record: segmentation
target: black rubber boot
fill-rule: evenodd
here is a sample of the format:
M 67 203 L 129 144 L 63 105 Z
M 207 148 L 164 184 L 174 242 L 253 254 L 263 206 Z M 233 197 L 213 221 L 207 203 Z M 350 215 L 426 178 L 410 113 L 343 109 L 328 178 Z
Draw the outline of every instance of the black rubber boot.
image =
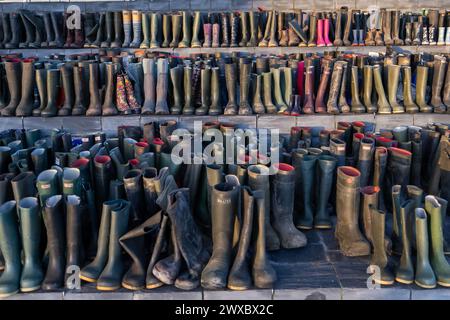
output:
M 20 60 L 15 59 L 5 62 L 5 66 L 7 82 L 9 91 L 10 98 L 9 102 L 7 106 L 1 110 L 1 114 L 3 117 L 8 116 L 15 116 L 16 109 L 21 99 L 21 81 L 22 77 L 21 66 Z
M 411 159 L 412 155 L 411 152 L 402 149 L 391 147 L 387 150 L 389 155 L 386 170 L 385 199 L 390 199 L 390 195 L 392 188 L 392 186 L 397 185 L 404 187 L 409 184 L 410 175 Z M 387 209 L 390 211 L 392 207 L 392 202 L 387 200 L 386 205 Z
M 131 170 L 125 175 L 123 180 L 127 198 L 131 205 L 130 220 L 131 227 L 136 227 L 142 223 L 147 217 L 147 211 L 145 206 L 142 173 L 140 169 Z
M 317 161 L 319 174 L 319 189 L 318 202 L 316 212 L 314 218 L 314 228 L 321 229 L 328 229 L 332 228 L 332 224 L 328 210 L 329 206 L 329 202 L 332 190 L 333 178 L 335 174 L 337 160 L 333 157 L 328 155 L 323 154 L 318 157 Z
M 61 109 L 58 110 L 58 116 L 68 116 L 72 114 L 72 109 L 74 105 L 75 98 L 74 91 L 74 84 L 73 65 L 66 63 L 61 67 L 60 72 L 61 72 L 62 84 L 64 92 L 64 104 Z
M 308 230 L 313 228 L 313 214 L 314 210 L 313 205 L 314 183 L 315 171 L 317 160 L 317 156 L 309 155 L 304 155 L 300 160 L 300 181 L 299 190 L 301 194 L 298 200 L 300 200 L 300 207 L 294 221 L 297 228 Z
M 402 251 L 399 265 L 396 271 L 395 277 L 395 281 L 406 284 L 411 284 L 414 280 L 414 270 L 412 258 L 412 252 L 411 248 L 412 242 L 412 234 L 413 230 L 415 202 L 412 200 L 407 200 L 401 204 L 400 213 L 400 219 L 399 223 L 401 227 Z
M 25 172 L 19 174 L 12 179 L 11 182 L 14 198 L 14 199 L 18 204 L 22 198 L 37 196 L 36 195 L 37 193 L 35 185 L 36 181 L 36 175 L 32 172 Z
M 44 280 L 42 284 L 42 289 L 47 291 L 56 290 L 64 286 L 65 264 L 65 251 L 66 247 L 65 234 L 65 224 L 63 203 L 63 199 L 61 195 L 55 195 L 48 198 L 45 204 L 44 219 L 47 232 L 48 245 L 47 246 L 49 254 L 49 261 Z

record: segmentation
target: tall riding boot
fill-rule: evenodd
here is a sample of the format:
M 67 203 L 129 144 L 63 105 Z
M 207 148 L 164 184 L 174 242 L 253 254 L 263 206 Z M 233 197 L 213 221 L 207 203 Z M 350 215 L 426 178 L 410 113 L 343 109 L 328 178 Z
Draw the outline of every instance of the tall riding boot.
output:
M 371 206 L 370 210 L 372 227 L 373 246 L 374 248 L 370 263 L 371 266 L 377 266 L 380 270 L 379 278 L 374 279 L 375 282 L 384 285 L 392 285 L 394 282 L 394 276 L 389 268 L 388 263 L 388 258 L 386 253 L 385 244 L 385 213 Z
M 252 114 L 252 109 L 249 103 L 249 95 L 250 79 L 250 75 L 252 64 L 250 59 L 245 59 L 239 64 L 240 86 L 240 102 L 238 114 L 241 115 L 247 115 Z
M 438 58 L 436 57 L 433 64 L 434 71 L 433 72 L 433 79 L 432 84 L 431 99 L 430 103 L 435 113 L 445 113 L 446 107 L 442 101 L 441 94 L 444 82 L 445 72 L 447 64 L 445 58 Z
M 29 292 L 37 290 L 40 288 L 44 277 L 40 252 L 41 230 L 41 218 L 38 200 L 32 197 L 28 197 L 19 202 L 19 219 L 22 232 L 22 242 L 24 253 L 24 264 L 21 276 L 20 287 L 22 292 Z
M 1 110 L 1 116 L 15 116 L 17 106 L 18 106 L 21 99 L 21 86 L 22 80 L 21 64 L 19 60 L 14 59 L 9 61 L 5 61 L 6 76 L 10 98 L 9 103 L 6 107 Z
M 20 287 L 21 269 L 21 256 L 19 227 L 17 221 L 16 201 L 11 200 L 0 206 L 0 250 L 3 256 L 5 264 L 4 270 L 0 278 L 0 297 L 5 298 L 18 292 Z
M 278 236 L 271 224 L 270 217 L 270 207 L 271 205 L 270 194 L 268 168 L 262 165 L 253 165 L 248 167 L 248 179 L 249 185 L 253 191 L 257 190 L 261 190 L 264 194 L 266 222 L 266 241 L 268 251 L 280 249 L 280 241 Z
M 155 114 L 156 96 L 156 65 L 154 59 L 149 59 L 145 58 L 142 60 L 142 64 L 144 75 L 144 94 L 145 98 L 142 109 L 141 113 L 145 115 L 148 114 Z
M 113 42 L 111 43 L 111 47 L 114 48 L 118 48 L 122 47 L 123 39 L 123 30 L 124 32 L 122 17 L 122 12 L 118 11 L 114 13 L 114 32 L 115 36 Z
M 17 107 L 15 112 L 16 116 L 32 116 L 33 104 L 34 93 L 35 75 L 34 60 L 30 59 L 24 59 L 22 62 L 22 83 L 21 87 L 22 91 L 20 103 Z
M 157 64 L 157 76 L 156 97 L 155 114 L 169 114 L 169 109 L 167 101 L 168 85 L 169 78 L 168 71 L 169 67 L 168 66 L 168 59 L 158 59 Z
M 431 249 L 430 262 L 437 279 L 437 283 L 442 286 L 446 287 L 450 287 L 450 266 L 445 257 L 444 252 L 443 222 L 441 217 L 445 217 L 446 213 L 442 212 L 444 209 L 442 203 L 448 204 L 446 200 L 437 198 L 430 195 L 425 197 L 425 209 L 428 214 L 429 220 L 429 227 L 431 239 Z
M 378 109 L 378 113 L 381 114 L 390 114 L 392 111 L 391 107 L 386 97 L 385 90 L 383 86 L 383 83 L 381 73 L 381 67 L 378 65 L 374 65 L 373 70 L 374 82 L 377 94 L 378 99 L 377 103 Z
M 108 248 L 108 259 L 105 267 L 98 278 L 96 286 L 97 290 L 106 291 L 116 290 L 120 288 L 124 269 L 123 261 L 121 255 L 121 248 L 119 240 L 126 232 L 128 228 L 128 223 L 130 211 L 130 203 L 120 199 L 120 204 L 111 210 L 111 219 Z
M 436 287 L 436 277 L 432 267 L 430 263 L 429 244 L 428 227 L 427 219 L 427 215 L 425 210 L 421 208 L 415 208 L 415 227 L 417 255 L 415 273 L 415 283 L 419 286 L 427 289 Z
M 201 44 L 199 40 L 199 36 L 201 23 L 201 12 L 199 11 L 195 11 L 194 14 L 194 20 L 192 28 L 192 34 L 191 47 L 194 48 L 200 48 L 201 46 Z
M 180 14 L 175 14 L 171 16 L 172 28 L 172 40 L 169 45 L 169 47 L 173 48 L 177 48 L 179 46 L 180 40 L 180 36 L 182 24 L 183 16 Z
M 297 228 L 308 230 L 313 228 L 313 214 L 314 210 L 313 205 L 313 188 L 317 156 L 309 155 L 305 155 L 299 159 L 300 175 L 299 182 L 300 200 L 299 198 L 300 205 L 299 212 L 294 219 L 294 222 Z
M 74 104 L 74 83 L 73 66 L 67 63 L 62 66 L 60 70 L 62 79 L 62 83 L 64 92 L 64 104 L 62 108 L 58 112 L 58 116 L 68 116 L 72 114 L 72 108 Z
M 363 98 L 364 104 L 367 110 L 367 113 L 376 113 L 377 111 L 377 107 L 372 101 L 373 76 L 373 67 L 369 65 L 365 65 L 363 68 L 363 80 L 364 90 Z
M 351 111 L 357 113 L 363 113 L 366 111 L 364 106 L 361 102 L 359 96 L 360 91 L 359 88 L 358 71 L 358 67 L 356 66 L 352 66 L 351 69 L 351 93 L 352 97 L 351 102 Z
M 231 263 L 233 229 L 235 220 L 235 215 L 238 211 L 240 188 L 228 182 L 224 182 L 214 186 L 212 194 L 212 213 L 211 211 L 212 223 L 213 251 L 211 258 L 201 274 L 201 281 L 202 287 L 209 289 L 225 288 Z
M 327 113 L 334 114 L 338 114 L 339 112 L 338 104 L 338 100 L 342 79 L 345 61 L 336 61 L 333 68 L 333 72 L 331 77 L 329 97 L 327 103 Z
M 47 96 L 48 100 L 46 108 L 41 112 L 41 117 L 52 117 L 57 115 L 58 111 L 58 107 L 57 102 L 60 89 L 60 70 L 51 69 L 47 71 Z
M 109 116 L 118 114 L 118 108 L 117 110 L 115 95 L 116 97 L 116 82 L 115 82 L 117 71 L 120 67 L 114 63 L 107 63 L 106 66 L 106 85 L 105 83 L 106 88 L 104 100 L 102 107 L 101 106 L 103 116 Z
M 337 217 L 336 231 L 335 234 L 339 242 L 340 249 L 345 256 L 362 256 L 370 254 L 370 245 L 360 232 L 358 224 L 359 202 L 359 183 L 360 173 L 357 169 L 350 167 L 343 166 L 338 168 L 337 181 L 336 211 Z
M 161 46 L 163 48 L 168 48 L 170 43 L 171 25 L 171 15 L 165 14 L 163 14 L 162 19 L 162 24 L 163 38 L 164 38 L 162 43 Z
M 264 72 L 262 75 L 263 79 L 263 83 L 264 101 L 264 105 L 268 114 L 273 114 L 277 112 L 277 108 L 274 104 L 272 98 L 272 72 Z
M 47 232 L 47 236 L 48 242 L 47 247 L 49 254 L 49 262 L 44 280 L 42 284 L 42 289 L 47 291 L 59 289 L 64 286 L 65 264 L 65 251 L 66 247 L 65 236 L 65 228 L 63 203 L 63 199 L 61 195 L 55 195 L 48 198 L 45 204 L 44 219 Z
M 150 31 L 151 27 L 150 26 L 151 14 L 143 12 L 142 12 L 141 16 L 142 26 L 143 37 L 142 41 L 139 46 L 139 47 L 143 49 L 146 49 L 150 48 Z
M 226 106 L 225 105 L 224 114 L 227 115 L 236 115 L 238 111 L 238 108 L 236 102 L 236 83 L 237 79 L 236 72 L 236 67 L 235 63 L 231 62 L 229 63 L 225 63 L 225 75 L 226 85 L 228 96 L 228 102 Z
M 336 167 L 337 161 L 334 157 L 326 155 L 320 155 L 317 160 L 319 172 L 319 195 L 318 199 L 317 210 L 314 217 L 314 228 L 321 229 L 332 229 L 332 224 L 328 210 L 328 205 L 330 197 L 332 191 L 333 177 Z
M 222 114 L 223 110 L 222 111 L 222 107 L 220 104 L 220 88 L 219 69 L 218 67 L 214 67 L 213 69 L 212 67 L 211 84 L 211 105 L 209 109 L 209 115 L 217 115 Z
M 184 101 L 183 114 L 188 115 L 193 115 L 195 111 L 194 107 L 193 106 L 192 77 L 192 68 L 188 66 L 184 66 L 184 77 L 183 81 L 184 91 Z
M 388 97 L 389 103 L 392 108 L 392 112 L 395 113 L 403 113 L 405 112 L 404 107 L 399 104 L 397 100 L 397 96 L 398 84 L 400 75 L 400 71 L 401 67 L 398 65 L 389 65 L 388 68 Z
M 195 110 L 195 114 L 198 115 L 205 115 L 208 113 L 210 105 L 211 105 L 211 68 L 207 66 L 205 67 L 206 68 L 201 70 L 201 106 Z
M 182 40 L 179 44 L 179 48 L 189 48 L 191 45 L 192 34 L 191 13 L 187 11 L 183 11 L 182 14 L 183 21 L 182 24 L 183 36 Z
M 102 113 L 102 107 L 101 107 L 99 91 L 98 86 L 98 63 L 90 63 L 89 66 L 89 87 L 90 103 L 86 113 L 87 116 L 100 116 Z
M 101 48 L 107 48 L 111 47 L 111 44 L 113 40 L 114 17 L 114 13 L 112 12 L 106 12 L 105 17 L 106 35 L 106 39 L 100 43 Z

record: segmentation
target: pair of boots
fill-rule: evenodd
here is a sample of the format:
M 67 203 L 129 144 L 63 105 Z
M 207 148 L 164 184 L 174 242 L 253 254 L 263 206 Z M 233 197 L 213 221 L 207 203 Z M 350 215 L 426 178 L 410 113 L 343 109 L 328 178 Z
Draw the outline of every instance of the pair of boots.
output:
M 201 70 L 200 76 L 201 96 L 201 106 L 195 109 L 195 115 L 217 115 L 222 114 L 222 107 L 220 103 L 219 67 L 213 67 L 205 66 L 205 68 Z M 252 112 L 245 108 L 248 104 L 249 69 L 242 68 L 248 71 L 241 75 L 243 82 L 243 86 L 241 94 L 244 98 L 242 113 L 245 109 L 248 115 Z M 185 114 L 189 114 L 189 106 L 186 105 L 182 112 Z M 189 91 L 189 84 L 187 84 Z M 176 108 L 177 111 L 181 109 Z M 244 104 L 246 100 L 247 104 Z

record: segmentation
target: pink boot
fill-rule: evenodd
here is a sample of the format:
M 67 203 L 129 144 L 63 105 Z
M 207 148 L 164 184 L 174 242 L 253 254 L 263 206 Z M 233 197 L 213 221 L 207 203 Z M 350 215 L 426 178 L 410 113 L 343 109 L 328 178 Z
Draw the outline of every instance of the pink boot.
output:
M 330 27 L 329 23 L 330 23 L 329 19 L 324 19 L 323 23 L 324 25 L 324 33 L 323 31 L 324 37 L 324 41 L 326 45 L 327 46 L 331 46 L 333 45 L 331 41 L 329 39 L 329 27 Z
M 321 47 L 326 46 L 326 44 L 323 38 L 323 31 L 324 23 L 324 19 L 319 19 L 317 25 L 317 47 Z

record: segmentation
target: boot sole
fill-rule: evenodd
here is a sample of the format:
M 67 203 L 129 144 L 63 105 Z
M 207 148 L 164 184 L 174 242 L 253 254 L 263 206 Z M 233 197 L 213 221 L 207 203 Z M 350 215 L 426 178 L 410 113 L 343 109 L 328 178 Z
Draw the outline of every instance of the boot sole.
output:
M 250 288 L 248 287 L 241 287 L 230 285 L 226 286 L 228 287 L 228 289 L 236 291 L 242 291 L 247 290 Z
M 378 280 L 374 280 L 375 283 L 383 285 L 392 285 L 394 284 L 394 280 L 390 281 Z
M 4 293 L 0 294 L 0 297 L 1 299 L 9 297 L 18 293 L 20 291 L 18 290 L 10 293 Z
M 312 230 L 313 228 L 314 227 L 307 226 L 297 225 L 299 226 L 295 226 L 298 228 L 304 230 Z
M 93 283 L 97 281 L 96 279 L 85 277 L 87 276 L 80 275 L 80 279 L 87 282 Z
M 161 284 L 148 285 L 147 284 L 146 289 L 155 289 L 163 286 L 165 284 L 163 283 L 159 283 Z
M 20 291 L 25 293 L 30 292 L 32 292 L 40 289 L 41 288 L 40 284 L 39 286 L 28 288 L 20 288 Z
M 120 289 L 120 286 L 113 287 L 97 286 L 96 285 L 96 289 L 100 291 L 114 291 Z
M 330 229 L 333 227 L 330 225 L 315 225 L 314 228 L 319 229 Z
M 414 281 L 416 285 L 418 285 L 420 287 L 427 289 L 432 289 L 436 287 L 436 285 L 425 285 L 420 283 L 416 281 Z
M 437 285 L 438 284 L 441 286 L 446 287 L 450 287 L 450 283 L 446 283 L 439 281 L 437 281 Z
M 123 282 L 122 283 L 122 287 L 126 288 L 126 289 L 135 291 L 138 290 L 144 289 L 144 286 L 136 287 Z
M 413 280 L 406 280 L 399 278 L 395 278 L 395 282 L 396 281 L 400 283 L 407 284 L 412 284 L 413 282 Z

